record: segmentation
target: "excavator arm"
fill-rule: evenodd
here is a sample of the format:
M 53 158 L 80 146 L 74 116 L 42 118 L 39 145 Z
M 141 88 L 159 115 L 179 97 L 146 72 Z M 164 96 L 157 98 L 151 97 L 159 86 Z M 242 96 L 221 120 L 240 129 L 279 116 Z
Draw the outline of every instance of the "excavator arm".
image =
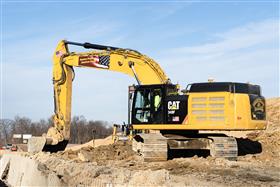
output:
M 64 150 L 70 138 L 71 111 L 72 83 L 74 79 L 74 67 L 87 67 L 104 70 L 109 70 L 126 74 L 135 77 L 136 81 L 141 85 L 150 84 L 165 84 L 171 82 L 159 65 L 152 59 L 134 50 L 101 45 L 86 43 L 79 43 L 62 40 L 58 45 L 53 56 L 53 74 L 54 96 L 54 103 L 55 109 L 53 117 L 53 125 L 43 137 L 35 137 L 29 140 L 28 145 L 28 150 L 31 152 L 45 151 L 56 152 L 62 150 Z M 69 45 L 81 46 L 87 49 L 93 49 L 92 51 L 84 52 L 69 52 Z

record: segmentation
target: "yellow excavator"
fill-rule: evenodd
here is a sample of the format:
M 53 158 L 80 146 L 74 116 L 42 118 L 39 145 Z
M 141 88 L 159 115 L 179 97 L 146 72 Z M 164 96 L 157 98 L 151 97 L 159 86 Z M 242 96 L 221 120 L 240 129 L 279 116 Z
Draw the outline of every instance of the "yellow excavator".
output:
M 127 126 L 133 129 L 135 133 L 132 145 L 134 151 L 138 152 L 143 156 L 145 161 L 158 161 L 168 159 L 168 149 L 195 149 L 210 150 L 210 154 L 215 157 L 223 157 L 234 160 L 237 158 L 238 150 L 236 139 L 219 133 L 203 133 L 203 131 L 233 131 L 262 130 L 266 128 L 266 118 L 265 99 L 261 94 L 260 86 L 246 83 L 230 82 L 216 82 L 210 81 L 206 82 L 189 84 L 185 89 L 181 90 L 178 84 L 172 84 L 170 80 L 158 64 L 152 59 L 135 50 L 88 43 L 79 43 L 62 40 L 58 45 L 53 56 L 53 76 L 55 113 L 53 116 L 53 125 L 43 137 L 32 137 L 28 143 L 28 148 L 29 152 L 47 151 L 54 152 L 64 150 L 70 138 L 71 108 L 72 84 L 74 77 L 74 71 L 73 67 L 89 67 L 104 70 L 109 70 L 124 73 L 134 77 L 139 85 L 129 86 L 129 94 L 128 113 L 129 117 Z M 70 45 L 80 46 L 89 49 L 93 49 L 92 51 L 82 52 L 72 52 L 68 49 Z

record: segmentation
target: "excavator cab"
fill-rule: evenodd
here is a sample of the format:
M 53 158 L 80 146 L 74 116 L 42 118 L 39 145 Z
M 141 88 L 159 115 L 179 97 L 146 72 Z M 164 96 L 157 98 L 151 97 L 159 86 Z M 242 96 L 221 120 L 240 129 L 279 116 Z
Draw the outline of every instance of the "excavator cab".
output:
M 187 95 L 180 95 L 178 91 L 178 86 L 175 84 L 156 84 L 154 85 L 141 85 L 135 86 L 135 88 L 131 112 L 131 120 L 132 124 L 178 124 L 182 123 L 182 122 L 185 117 L 187 113 Z

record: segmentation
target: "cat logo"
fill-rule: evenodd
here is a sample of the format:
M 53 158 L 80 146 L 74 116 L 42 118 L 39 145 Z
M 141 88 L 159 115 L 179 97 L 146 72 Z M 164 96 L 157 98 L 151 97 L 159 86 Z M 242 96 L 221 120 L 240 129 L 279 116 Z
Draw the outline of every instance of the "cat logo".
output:
M 257 98 L 257 100 L 256 98 L 252 104 L 253 107 L 255 112 L 264 112 L 265 110 L 265 105 L 264 101 L 260 98 Z
M 168 104 L 168 110 L 178 110 L 179 109 L 180 101 L 169 101 Z

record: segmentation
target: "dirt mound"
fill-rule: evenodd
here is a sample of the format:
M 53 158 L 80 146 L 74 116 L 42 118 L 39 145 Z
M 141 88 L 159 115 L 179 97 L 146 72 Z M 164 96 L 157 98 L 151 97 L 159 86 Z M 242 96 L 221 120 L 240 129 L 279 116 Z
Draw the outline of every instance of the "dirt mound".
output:
M 262 148 L 262 152 L 259 154 L 255 155 L 247 156 L 250 161 L 251 157 L 252 157 L 256 160 L 260 162 L 268 162 L 273 165 L 274 164 L 275 164 L 279 165 L 280 153 L 280 131 L 278 130 L 273 131 L 275 132 L 266 132 L 266 131 L 248 134 L 248 137 L 253 140 L 258 142 L 261 143 Z
M 280 131 L 280 98 L 271 98 L 266 100 L 266 106 L 267 114 L 268 126 L 267 131 Z
M 277 131 L 270 133 L 262 133 L 259 137 L 258 135 L 257 140 L 261 142 L 263 146 L 263 153 L 272 158 L 280 159 L 280 132 L 278 129 Z
M 253 156 L 256 160 L 263 162 L 268 162 L 277 163 L 279 166 L 278 162 L 280 158 L 280 98 L 272 98 L 266 100 L 267 119 L 268 123 L 267 125 L 267 129 L 263 131 L 258 131 L 252 132 L 247 134 L 247 137 L 252 140 L 260 142 L 262 146 L 262 151 L 260 154 Z
M 90 146 L 84 147 L 80 149 L 74 151 L 70 149 L 63 152 L 57 153 L 57 156 L 62 157 L 60 158 L 68 159 L 84 161 L 89 162 L 97 162 L 97 164 L 101 165 L 106 163 L 111 160 L 131 160 L 132 158 L 135 154 L 132 149 L 130 143 L 120 142 L 118 143 L 106 145 L 101 145 L 95 148 Z
M 77 145 L 66 148 L 66 150 L 71 150 L 75 151 L 80 149 L 84 147 L 97 147 L 103 145 L 108 145 L 113 144 L 112 136 L 109 136 L 103 139 L 98 139 L 92 140 L 86 143 L 79 145 Z

